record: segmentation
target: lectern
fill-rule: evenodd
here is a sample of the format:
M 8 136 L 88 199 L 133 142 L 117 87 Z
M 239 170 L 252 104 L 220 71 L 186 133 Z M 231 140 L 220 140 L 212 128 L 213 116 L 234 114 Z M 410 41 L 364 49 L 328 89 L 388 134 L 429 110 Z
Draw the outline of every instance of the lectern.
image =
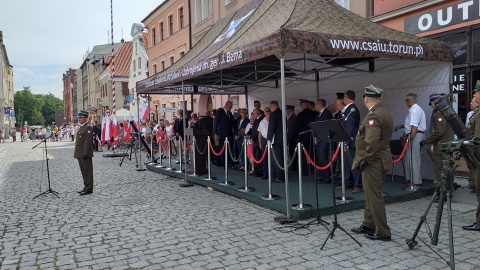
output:
M 205 146 L 207 146 L 207 138 L 210 134 L 210 131 L 192 128 L 188 128 L 184 131 L 186 135 L 191 137 L 195 136 L 196 142 L 195 150 L 192 146 L 192 152 L 195 157 L 195 162 L 196 174 L 200 175 L 208 173 L 206 163 L 207 165 L 207 156 L 209 149 Z M 190 163 L 187 172 L 189 173 L 193 173 L 193 165 L 194 164 Z M 201 153 L 197 150 L 204 151 Z

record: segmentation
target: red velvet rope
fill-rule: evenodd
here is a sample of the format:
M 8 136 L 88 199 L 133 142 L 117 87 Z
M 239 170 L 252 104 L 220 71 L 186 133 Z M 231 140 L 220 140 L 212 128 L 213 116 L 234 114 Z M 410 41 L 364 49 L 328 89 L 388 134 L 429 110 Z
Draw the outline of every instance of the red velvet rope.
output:
M 225 146 L 226 144 L 224 143 L 222 148 L 217 154 L 215 151 L 211 142 L 209 143 L 210 147 L 211 150 L 215 156 L 220 156 L 223 152 L 225 150 Z
M 266 155 L 267 151 L 267 147 L 265 147 L 264 151 L 260 160 L 257 161 L 254 157 L 253 153 L 252 152 L 253 150 L 252 149 L 247 147 L 247 156 L 250 156 L 251 157 L 253 162 L 256 164 L 257 164 L 261 163 L 264 159 Z
M 322 167 L 323 166 L 317 166 L 313 160 L 311 158 L 305 148 L 303 148 L 303 151 L 305 155 L 308 162 L 317 169 L 320 170 L 325 170 L 329 168 L 334 160 L 337 158 L 340 148 L 340 146 L 338 146 L 333 156 L 331 161 L 326 165 Z
M 396 163 L 400 161 L 403 157 L 405 153 L 409 143 L 408 139 L 405 144 L 404 149 L 403 148 L 402 152 L 398 158 L 393 160 L 393 163 Z
M 188 145 L 186 150 L 189 150 L 191 147 L 193 143 L 193 140 L 191 140 L 189 144 L 190 145 Z M 181 141 L 182 145 L 182 147 L 184 147 L 184 143 L 182 139 Z

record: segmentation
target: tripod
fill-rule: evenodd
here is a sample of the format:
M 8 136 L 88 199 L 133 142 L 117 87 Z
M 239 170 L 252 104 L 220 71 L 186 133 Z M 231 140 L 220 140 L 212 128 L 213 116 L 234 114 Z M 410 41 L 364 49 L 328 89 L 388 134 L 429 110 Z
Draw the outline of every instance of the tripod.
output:
M 137 157 L 137 153 L 135 149 L 135 136 L 132 134 L 129 145 L 122 155 L 123 156 L 119 164 L 119 166 L 122 166 L 123 163 L 126 156 L 127 157 L 128 155 L 128 159 L 131 160 L 132 158 L 132 152 L 134 153 L 135 157 L 136 166 L 138 169 L 139 165 Z
M 45 191 L 34 197 L 32 200 L 36 199 L 38 197 L 48 193 L 52 193 L 53 194 L 59 198 L 58 193 L 51 188 L 51 183 L 49 171 L 49 161 L 47 147 L 47 143 L 46 143 L 48 138 L 45 138 L 39 143 L 33 147 L 31 148 L 34 149 L 40 145 L 40 144 L 44 143 L 45 151 L 45 156 L 47 168 L 48 189 L 48 190 Z
M 461 141 L 459 142 L 453 142 L 441 143 L 440 147 L 443 155 L 442 164 L 442 169 L 441 182 L 435 182 L 436 189 L 430 201 L 428 206 L 423 214 L 420 218 L 420 221 L 411 239 L 406 239 L 406 243 L 411 251 L 419 243 L 415 240 L 423 223 L 426 224 L 428 235 L 431 239 L 431 244 L 435 246 L 438 244 L 438 236 L 446 196 L 447 204 L 448 230 L 449 242 L 449 261 L 445 262 L 453 269 L 455 269 L 454 253 L 453 234 L 452 216 L 451 203 L 452 193 L 454 189 L 454 174 L 456 166 L 451 155 L 449 153 L 453 151 L 451 150 L 460 152 L 465 158 L 470 167 L 479 165 L 473 153 L 468 153 L 467 148 L 468 142 L 466 143 Z M 426 219 L 426 217 L 437 195 L 439 195 L 439 199 L 435 223 L 434 232 L 432 233 Z M 470 152 L 473 147 L 469 144 Z
M 332 150 L 331 146 L 333 142 L 340 142 L 349 141 L 350 137 L 341 124 L 338 119 L 333 119 L 320 122 L 309 123 L 317 138 L 321 141 L 328 141 L 329 146 L 329 155 L 331 159 L 332 155 Z M 320 249 L 321 249 L 322 251 L 328 240 L 334 236 L 336 229 L 340 229 L 359 245 L 362 246 L 362 244 L 357 240 L 341 226 L 338 222 L 337 212 L 336 207 L 337 206 L 335 194 L 335 186 L 333 168 L 334 167 L 330 166 L 332 195 L 333 207 L 334 216 L 333 227 Z
M 316 198 L 316 218 L 313 220 L 305 224 L 302 224 L 295 229 L 296 230 L 308 227 L 313 224 L 317 225 L 321 225 L 324 226 L 330 233 L 330 229 L 326 226 L 331 224 L 321 219 L 321 217 L 319 209 L 319 201 L 318 190 L 317 175 L 317 171 L 318 170 L 314 169 L 315 192 Z M 313 154 L 314 152 L 314 163 L 316 164 L 316 151 L 314 144 L 311 144 L 314 149 Z M 313 130 L 311 134 L 313 135 Z M 331 152 L 331 148 L 330 151 Z M 331 153 L 330 154 L 331 157 Z

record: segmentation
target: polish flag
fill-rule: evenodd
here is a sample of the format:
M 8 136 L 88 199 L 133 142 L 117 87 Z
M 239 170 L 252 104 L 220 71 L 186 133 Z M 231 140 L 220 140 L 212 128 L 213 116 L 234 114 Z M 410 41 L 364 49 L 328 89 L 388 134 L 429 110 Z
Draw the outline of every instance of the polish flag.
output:
M 104 131 L 105 129 L 104 141 L 102 142 L 106 143 L 105 142 L 109 144 L 111 140 L 111 125 L 110 120 L 108 116 L 105 116 L 105 126 Z
M 128 122 L 125 116 L 123 123 L 123 140 L 127 142 L 128 140 L 129 142 L 129 140 L 127 135 L 129 135 L 129 129 Z
M 151 110 L 149 106 L 148 108 L 145 104 L 142 103 L 139 108 L 139 112 L 140 118 L 141 120 L 145 120 L 147 119 L 149 115 Z
M 105 136 L 106 126 L 106 122 L 105 115 L 103 115 L 102 120 L 101 136 L 101 144 L 104 144 L 105 142 Z

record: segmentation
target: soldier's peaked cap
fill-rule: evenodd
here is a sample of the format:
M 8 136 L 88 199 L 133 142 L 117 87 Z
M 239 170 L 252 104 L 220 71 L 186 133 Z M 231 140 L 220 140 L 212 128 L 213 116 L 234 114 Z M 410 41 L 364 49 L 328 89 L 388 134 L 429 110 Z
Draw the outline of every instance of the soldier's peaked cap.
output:
M 88 117 L 89 113 L 85 111 L 80 111 L 77 116 L 77 118 L 84 117 Z
M 376 87 L 372 85 L 368 85 L 370 86 L 365 87 L 364 97 L 379 98 L 384 90 L 380 88 Z
M 293 110 L 295 107 L 296 106 L 290 105 L 286 105 L 286 109 L 289 110 L 289 109 Z
M 338 92 L 336 93 L 337 99 L 344 99 L 345 93 L 341 92 Z
M 476 91 L 480 91 L 480 80 L 477 80 L 476 84 L 473 91 L 476 92 Z
M 308 103 L 309 101 L 310 100 L 304 99 L 300 99 L 300 103 Z

